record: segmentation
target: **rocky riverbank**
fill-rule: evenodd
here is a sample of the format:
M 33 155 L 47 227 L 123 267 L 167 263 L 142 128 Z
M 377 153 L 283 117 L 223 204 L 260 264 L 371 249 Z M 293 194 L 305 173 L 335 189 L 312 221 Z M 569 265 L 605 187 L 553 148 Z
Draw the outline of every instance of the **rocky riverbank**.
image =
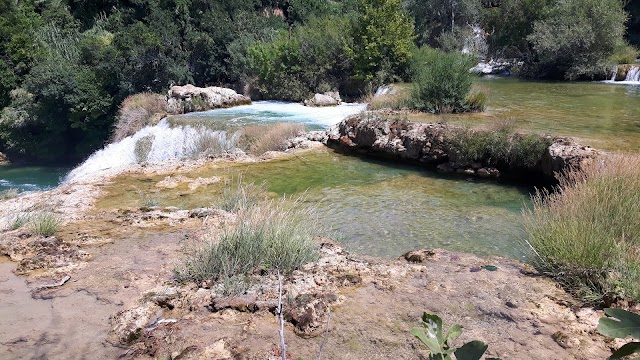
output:
M 186 203 L 203 188 L 210 189 L 220 184 L 219 178 L 199 178 L 199 168 L 232 162 L 267 162 L 283 153 L 269 153 L 259 159 L 250 157 L 176 162 L 159 165 L 137 165 L 120 174 L 105 174 L 102 178 L 67 184 L 48 192 L 30 194 L 0 203 L 0 216 L 9 220 L 17 211 L 26 212 L 47 208 L 64 220 L 53 236 L 34 236 L 28 228 L 3 231 L 0 243 L 1 259 L 8 257 L 15 263 L 0 264 L 0 281 L 3 285 L 0 312 L 0 358 L 78 358 L 90 352 L 95 359 L 145 359 L 149 358 L 194 359 L 267 359 L 279 356 L 278 321 L 273 311 L 278 297 L 278 283 L 275 274 L 260 270 L 246 276 L 247 288 L 240 296 L 225 296 L 216 283 L 177 284 L 172 273 L 187 249 L 199 246 L 205 234 L 217 234 L 222 225 L 237 221 L 236 214 L 213 207 L 201 208 L 160 207 L 144 201 L 143 190 L 124 185 L 127 178 L 157 181 L 150 184 L 162 191 L 173 191 Z M 426 350 L 409 334 L 409 328 L 418 325 L 423 310 L 441 315 L 447 324 L 460 323 L 464 328 L 461 342 L 478 339 L 489 344 L 489 354 L 507 359 L 582 359 L 605 358 L 610 346 L 594 330 L 601 312 L 580 308 L 557 285 L 518 261 L 435 250 L 416 251 L 398 259 L 369 258 L 349 253 L 331 240 L 319 238 L 320 259 L 284 278 L 285 335 L 290 358 L 316 358 L 328 326 L 327 342 L 323 352 L 326 359 L 426 358 Z M 133 207 L 108 200 L 113 191 L 141 193 L 139 206 Z M 299 137 L 288 144 L 293 148 L 319 144 Z M 327 136 L 317 132 L 308 137 L 319 141 Z M 20 279 L 10 272 L 24 274 Z
M 549 181 L 553 179 L 557 173 L 565 171 L 571 168 L 580 167 L 583 162 L 592 160 L 598 156 L 599 152 L 590 147 L 577 144 L 570 139 L 547 136 L 530 137 L 523 140 L 529 142 L 538 141 L 546 144 L 537 156 L 526 163 L 497 158 L 489 147 L 505 146 L 504 144 L 494 143 L 475 145 L 487 147 L 487 151 L 477 151 L 476 158 L 470 159 L 461 155 L 461 149 L 454 144 L 456 137 L 464 133 L 469 137 L 481 138 L 494 131 L 489 129 L 476 129 L 472 130 L 444 124 L 413 123 L 386 113 L 371 111 L 348 117 L 330 131 L 322 139 L 328 146 L 348 151 L 353 151 L 423 164 L 428 167 L 432 167 L 444 172 L 452 172 L 486 178 L 497 178 L 501 176 L 520 177 L 524 175 L 537 177 Z M 519 134 L 512 134 L 513 139 L 518 139 Z M 317 140 L 315 133 L 311 138 Z M 522 152 L 529 151 L 525 147 Z M 523 154 L 529 156 L 533 154 Z

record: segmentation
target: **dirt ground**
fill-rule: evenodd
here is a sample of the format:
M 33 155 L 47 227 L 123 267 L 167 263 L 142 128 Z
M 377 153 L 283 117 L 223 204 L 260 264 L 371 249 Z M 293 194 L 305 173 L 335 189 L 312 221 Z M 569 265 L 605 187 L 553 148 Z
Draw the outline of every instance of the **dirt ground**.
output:
M 222 222 L 232 220 L 234 215 L 215 209 L 180 210 L 175 208 L 129 209 L 95 209 L 93 205 L 100 194 L 101 183 L 68 185 L 38 196 L 38 201 L 67 203 L 60 211 L 67 221 L 52 238 L 32 237 L 24 230 L 3 231 L 0 242 L 0 359 L 266 359 L 279 357 L 278 320 L 274 310 L 278 289 L 276 275 L 269 273 L 252 275 L 253 286 L 246 295 L 230 298 L 221 297 L 214 289 L 200 288 L 197 284 L 178 285 L 173 279 L 173 270 L 188 248 L 197 244 L 205 231 L 216 231 Z M 440 250 L 419 253 L 415 260 L 366 258 L 350 254 L 329 240 L 320 240 L 322 258 L 284 278 L 285 337 L 289 359 L 316 359 L 323 341 L 322 359 L 426 359 L 427 351 L 408 331 L 418 325 L 423 310 L 441 316 L 447 327 L 457 323 L 462 325 L 463 333 L 457 344 L 480 339 L 489 345 L 488 355 L 505 359 L 605 359 L 616 344 L 608 342 L 594 331 L 602 311 L 580 307 L 551 280 L 538 276 L 525 265 L 504 258 L 486 258 Z M 0 215 L 9 213 L 16 200 L 0 204 Z M 66 276 L 71 278 L 65 285 L 43 289 L 38 286 L 56 283 Z M 484 269 L 485 264 L 497 267 L 496 272 Z

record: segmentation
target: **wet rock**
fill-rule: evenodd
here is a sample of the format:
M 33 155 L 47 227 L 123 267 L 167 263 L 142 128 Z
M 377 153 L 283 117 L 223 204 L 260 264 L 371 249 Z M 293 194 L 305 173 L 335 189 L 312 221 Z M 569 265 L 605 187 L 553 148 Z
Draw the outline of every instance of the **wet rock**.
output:
M 418 250 L 410 251 L 406 253 L 402 256 L 406 261 L 414 263 L 423 263 L 427 260 L 431 258 L 436 254 L 435 251 L 428 249 L 421 249 L 423 250 Z
M 145 329 L 159 318 L 162 313 L 162 309 L 158 305 L 151 303 L 147 303 L 141 306 L 121 311 L 111 317 L 112 335 L 117 341 L 123 344 L 130 344 L 138 340 L 142 335 Z
M 340 96 L 338 92 L 326 92 L 323 94 L 318 94 L 320 93 L 315 94 L 313 98 L 304 101 L 305 106 L 319 107 L 328 106 L 334 106 L 339 105 L 342 101 Z
M 201 88 L 189 84 L 184 86 L 172 86 L 167 95 L 168 110 L 170 113 L 177 114 L 187 113 L 197 111 L 201 111 L 219 108 L 229 107 L 251 103 L 251 99 L 243 95 L 238 94 L 232 89 L 217 87 L 211 87 Z

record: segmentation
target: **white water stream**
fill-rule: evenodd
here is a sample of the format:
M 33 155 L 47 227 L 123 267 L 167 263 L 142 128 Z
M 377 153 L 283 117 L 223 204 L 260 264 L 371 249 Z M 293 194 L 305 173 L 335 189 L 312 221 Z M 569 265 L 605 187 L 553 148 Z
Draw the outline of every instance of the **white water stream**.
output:
M 177 159 L 193 158 L 214 146 L 218 152 L 231 150 L 235 147 L 239 136 L 237 132 L 216 131 L 208 129 L 204 124 L 208 122 L 224 122 L 234 124 L 245 124 L 265 122 L 298 122 L 322 128 L 327 128 L 336 124 L 346 117 L 364 110 L 367 104 L 343 104 L 339 106 L 318 108 L 314 107 L 307 107 L 297 103 L 262 101 L 248 105 L 188 114 L 181 117 L 187 125 L 172 126 L 166 118 L 156 125 L 144 128 L 132 136 L 111 144 L 93 154 L 83 163 L 67 175 L 63 182 L 86 179 L 108 172 L 115 172 L 133 164 L 145 162 L 156 163 Z M 188 123 L 193 120 L 193 125 Z
M 606 83 L 624 85 L 640 85 L 640 66 L 632 66 L 629 70 L 626 75 L 625 80 L 621 81 L 617 81 L 615 80 L 618 74 L 618 67 L 615 67 L 612 76 L 610 80 L 604 81 Z

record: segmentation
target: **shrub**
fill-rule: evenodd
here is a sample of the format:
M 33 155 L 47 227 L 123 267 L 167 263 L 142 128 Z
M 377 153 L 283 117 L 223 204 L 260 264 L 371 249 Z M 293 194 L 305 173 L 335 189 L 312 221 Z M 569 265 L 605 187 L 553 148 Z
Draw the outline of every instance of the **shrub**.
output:
M 486 93 L 480 90 L 476 90 L 469 93 L 465 98 L 465 102 L 467 110 L 473 112 L 481 112 L 485 110 L 487 102 L 488 102 L 488 98 Z
M 560 179 L 559 188 L 554 192 L 539 192 L 533 199 L 533 209 L 525 213 L 525 227 L 528 234 L 528 243 L 535 255 L 533 261 L 537 268 L 555 278 L 569 291 L 584 302 L 595 304 L 614 301 L 620 299 L 636 302 L 640 300 L 640 203 L 640 157 L 615 155 L 564 174 Z
M 149 93 L 140 93 L 127 97 L 121 104 L 116 120 L 112 137 L 112 141 L 116 142 L 134 134 L 146 126 L 153 125 L 167 114 L 167 103 L 164 95 Z
M 632 45 L 627 43 L 623 43 L 618 45 L 615 50 L 611 58 L 611 61 L 616 64 L 630 64 L 635 63 L 640 55 L 640 51 Z
M 32 234 L 46 237 L 51 236 L 57 231 L 61 222 L 59 218 L 54 213 L 50 212 L 40 212 L 30 216 L 28 222 Z
M 209 235 L 202 246 L 189 254 L 181 266 L 174 270 L 178 282 L 192 281 L 199 283 L 206 281 L 214 281 L 225 282 L 239 275 L 248 274 L 258 268 L 277 269 L 286 273 L 294 270 L 309 262 L 316 260 L 318 255 L 314 240 L 319 228 L 313 219 L 313 210 L 303 210 L 296 205 L 292 206 L 286 205 L 282 200 L 268 202 L 239 210 L 236 224 L 225 224 L 219 237 Z
M 240 140 L 240 147 L 254 155 L 261 155 L 268 151 L 281 151 L 286 150 L 286 141 L 301 134 L 304 130 L 304 125 L 299 123 L 276 123 L 278 124 L 260 125 L 248 126 L 243 128 Z
M 413 106 L 418 110 L 436 113 L 455 113 L 464 112 L 470 110 L 465 99 L 471 90 L 473 75 L 469 73 L 469 69 L 473 66 L 474 60 L 469 56 L 457 53 L 446 53 L 438 50 L 423 48 L 415 52 L 413 64 L 413 81 L 415 85 L 412 96 Z
M 462 162 L 481 162 L 491 166 L 504 166 L 526 168 L 535 167 L 551 143 L 548 139 L 536 134 L 520 134 L 515 132 L 513 127 L 509 122 L 497 124 L 494 128 L 477 130 L 478 129 L 462 128 L 454 129 L 448 145 L 456 156 L 455 160 Z
M 388 94 L 377 96 L 370 95 L 365 101 L 368 105 L 368 109 L 371 110 L 389 109 L 398 110 L 407 109 L 411 107 L 411 99 L 410 94 L 405 92 L 399 91 L 393 94 Z

